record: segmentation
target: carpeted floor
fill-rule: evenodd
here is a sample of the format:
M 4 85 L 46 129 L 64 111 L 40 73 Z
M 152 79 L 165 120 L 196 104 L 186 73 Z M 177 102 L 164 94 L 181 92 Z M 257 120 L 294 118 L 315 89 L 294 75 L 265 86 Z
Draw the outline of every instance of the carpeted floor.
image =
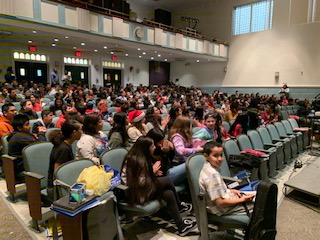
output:
M 4 198 L 1 193 L 0 196 L 0 239 L 3 240 L 9 239 L 12 240 L 25 240 L 32 239 L 28 232 L 22 225 L 9 206 L 5 201 L 6 201 Z
M 276 238 L 278 240 L 316 240 L 320 238 L 320 214 L 317 212 L 297 202 L 287 198 L 284 198 L 278 210 L 277 219 L 277 226 L 278 232 Z

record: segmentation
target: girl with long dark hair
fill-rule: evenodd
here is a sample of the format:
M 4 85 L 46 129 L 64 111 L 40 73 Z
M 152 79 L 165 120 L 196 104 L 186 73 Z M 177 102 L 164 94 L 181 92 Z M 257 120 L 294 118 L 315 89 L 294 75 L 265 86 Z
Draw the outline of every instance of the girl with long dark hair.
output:
M 126 192 L 126 197 L 130 205 L 139 205 L 147 203 L 148 201 L 158 199 L 166 202 L 166 208 L 173 218 L 178 229 L 180 235 L 184 236 L 196 226 L 196 223 L 189 219 L 182 220 L 181 213 L 189 212 L 192 208 L 192 204 L 181 203 L 176 192 L 173 184 L 170 178 L 166 177 L 156 177 L 162 175 L 161 169 L 161 162 L 157 161 L 153 162 L 153 155 L 155 148 L 154 141 L 150 138 L 142 136 L 137 141 L 125 157 L 121 172 L 122 181 L 128 186 L 128 190 Z
M 123 112 L 119 112 L 114 115 L 113 119 L 114 123 L 113 122 L 113 127 L 110 131 L 108 136 L 109 140 L 109 148 L 112 149 L 122 147 L 128 147 L 130 146 L 129 141 L 129 137 L 127 131 L 127 114 Z

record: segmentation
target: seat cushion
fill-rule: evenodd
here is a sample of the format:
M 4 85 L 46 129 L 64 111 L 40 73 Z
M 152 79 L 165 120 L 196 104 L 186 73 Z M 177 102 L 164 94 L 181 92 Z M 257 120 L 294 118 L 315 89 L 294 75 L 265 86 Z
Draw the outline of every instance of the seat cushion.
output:
M 240 227 L 244 227 L 248 225 L 250 220 L 250 218 L 245 214 L 235 214 L 222 216 L 218 216 L 213 214 L 208 213 L 208 222 L 211 223 L 218 225 L 228 224 L 237 225 Z
M 131 212 L 135 214 L 133 215 L 149 215 L 158 211 L 161 207 L 159 201 L 155 200 L 149 202 L 144 205 L 142 205 L 130 206 L 128 203 L 124 202 L 119 202 L 119 205 L 118 205 L 120 209 L 126 212 Z

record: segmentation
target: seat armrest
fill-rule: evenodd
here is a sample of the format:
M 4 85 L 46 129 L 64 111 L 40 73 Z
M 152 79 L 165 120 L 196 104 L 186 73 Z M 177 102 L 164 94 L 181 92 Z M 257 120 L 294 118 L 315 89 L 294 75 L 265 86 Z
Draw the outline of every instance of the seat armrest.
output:
M 264 144 L 264 147 L 277 147 L 277 145 L 275 144 Z
M 268 155 L 270 155 L 268 154 L 273 152 L 274 151 L 270 151 L 266 149 L 256 149 L 254 150 L 260 151 Z M 263 157 L 263 156 L 262 155 L 262 157 Z
M 120 184 L 116 186 L 117 189 L 124 190 L 124 191 L 128 189 L 129 187 L 123 184 Z
M 45 177 L 41 175 L 33 172 L 23 172 L 23 174 L 27 177 L 29 177 L 40 180 L 44 178 Z
M 231 177 L 222 176 L 222 178 L 224 181 L 233 182 L 239 182 L 239 183 L 243 180 L 235 178 Z
M 285 140 L 281 139 L 273 139 L 272 141 L 273 143 L 278 142 L 287 142 Z

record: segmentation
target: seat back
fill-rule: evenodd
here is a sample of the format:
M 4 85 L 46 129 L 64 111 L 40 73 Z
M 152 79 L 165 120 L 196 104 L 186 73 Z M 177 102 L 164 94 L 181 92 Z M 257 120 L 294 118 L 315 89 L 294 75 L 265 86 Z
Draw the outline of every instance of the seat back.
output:
M 250 139 L 251 143 L 253 147 L 253 149 L 264 149 L 264 146 L 261 138 L 259 134 L 256 130 L 249 130 L 248 133 L 247 133 Z
M 283 110 L 280 111 L 281 115 L 281 119 L 283 120 L 287 120 L 289 117 L 288 112 Z
M 2 155 L 7 154 L 8 154 L 8 141 L 7 139 L 9 134 L 6 135 L 1 138 L 2 144 Z
M 39 142 L 41 143 L 37 143 L 31 144 L 27 146 L 22 150 L 22 154 L 24 162 L 24 166 L 26 171 L 36 173 L 41 175 L 45 177 L 41 180 L 41 186 L 42 188 L 46 186 L 47 184 L 48 172 L 50 160 L 50 154 L 54 145 L 50 142 Z
M 272 140 L 279 139 L 280 139 L 279 133 L 278 132 L 275 126 L 271 124 L 268 124 L 266 127 L 269 133 Z
M 284 127 L 286 132 L 288 133 L 292 133 L 293 131 L 292 127 L 289 122 L 288 120 L 282 120 L 281 122 Z
M 113 149 L 106 151 L 105 152 L 101 154 L 100 159 L 101 164 L 105 165 L 106 164 L 110 166 L 114 169 L 120 172 L 125 157 L 128 152 L 128 150 L 124 148 L 115 148 L 117 149 Z
M 272 144 L 272 139 L 269 132 L 268 131 L 265 127 L 260 127 L 258 128 L 257 129 L 257 130 L 264 144 Z
M 276 128 L 280 136 L 287 136 L 287 133 L 282 123 L 280 122 L 275 122 L 274 125 Z
M 55 126 L 57 122 L 58 122 L 59 118 L 58 116 L 57 116 L 52 119 L 52 124 L 53 122 Z
M 237 136 L 237 138 L 238 146 L 239 146 L 241 150 L 249 149 L 253 149 L 253 147 L 248 136 L 244 134 L 241 134 Z
M 231 140 L 228 140 L 224 142 L 223 143 L 223 147 L 226 159 L 229 159 L 230 155 L 240 155 L 240 150 L 235 140 L 229 139 Z
M 34 123 L 38 121 L 38 119 L 31 119 L 30 121 L 29 119 L 30 133 L 32 133 L 32 131 Z
M 223 161 L 220 167 L 220 173 L 222 176 L 231 177 L 231 173 L 229 167 L 229 166 L 224 153 L 223 154 Z
M 77 179 L 80 174 L 84 169 L 94 165 L 94 164 L 91 160 L 85 159 L 81 159 L 83 160 L 73 160 L 65 163 L 61 165 L 56 169 L 55 174 L 55 179 L 56 179 L 66 184 L 71 186 L 72 184 L 76 183 Z M 66 188 L 62 187 L 58 187 L 58 192 L 60 197 L 64 196 L 68 194 L 68 190 Z
M 55 112 L 55 116 L 58 117 L 61 115 L 62 111 L 60 110 L 56 110 Z
M 13 102 L 12 104 L 14 105 L 18 113 L 21 109 L 21 107 L 20 102 Z
M 109 107 L 108 110 L 108 112 L 113 113 L 115 113 L 117 109 L 117 107 Z
M 231 126 L 232 126 L 235 121 L 235 119 L 233 119 L 229 120 L 230 127 Z
M 112 127 L 110 123 L 105 121 L 103 123 L 102 131 L 110 131 Z
M 222 123 L 227 133 L 228 131 L 229 133 L 230 127 L 230 126 L 229 122 L 223 121 Z
M 204 206 L 204 210 L 200 204 L 199 198 L 200 192 L 199 180 L 199 176 L 203 166 L 206 161 L 205 156 L 204 158 L 203 154 L 198 153 L 189 157 L 186 161 L 186 169 L 188 180 L 194 211 L 196 215 L 197 224 L 198 224 L 201 235 L 203 239 L 207 239 L 208 237 L 208 229 L 207 227 L 208 223 L 208 219 L 205 207 Z
M 296 119 L 291 118 L 289 119 L 288 120 L 291 125 L 293 129 L 298 128 L 299 128 L 299 126 L 296 120 Z
M 42 98 L 43 103 L 47 104 L 45 105 L 50 105 L 50 103 L 52 100 L 48 98 L 44 97 L 45 98 Z
M 55 128 L 48 128 L 45 134 L 46 140 L 49 141 L 50 134 L 54 131 L 58 130 L 62 130 L 59 128 L 53 127 Z

